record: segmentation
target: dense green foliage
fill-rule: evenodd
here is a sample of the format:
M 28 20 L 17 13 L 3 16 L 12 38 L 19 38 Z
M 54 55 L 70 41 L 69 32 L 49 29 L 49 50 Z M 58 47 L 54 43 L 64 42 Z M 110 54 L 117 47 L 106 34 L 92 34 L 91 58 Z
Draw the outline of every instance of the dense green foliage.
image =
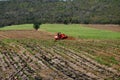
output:
M 68 36 L 72 36 L 77 38 L 88 39 L 120 39 L 120 34 L 119 32 L 115 32 L 103 30 L 94 29 L 92 28 L 84 27 L 83 25 L 75 24 L 71 24 L 67 25 L 63 24 L 43 24 L 40 26 L 41 30 L 46 30 L 44 31 L 53 32 L 51 33 L 56 34 L 58 32 L 64 33 L 68 35 Z M 32 24 L 26 24 L 24 25 L 17 25 L 9 26 L 1 28 L 0 29 L 1 30 L 32 30 L 34 29 Z
M 120 24 L 120 4 L 120 0 L 11 0 L 7 1 L 0 1 L 0 25 L 1 27 L 7 25 L 15 24 L 32 23 L 36 22 L 49 23 L 66 23 L 64 24 L 73 23 L 86 23 L 84 24 L 93 23 L 101 23 L 105 24 L 109 23 L 114 24 Z
M 34 23 L 33 26 L 35 30 L 38 30 L 40 27 L 41 23 Z

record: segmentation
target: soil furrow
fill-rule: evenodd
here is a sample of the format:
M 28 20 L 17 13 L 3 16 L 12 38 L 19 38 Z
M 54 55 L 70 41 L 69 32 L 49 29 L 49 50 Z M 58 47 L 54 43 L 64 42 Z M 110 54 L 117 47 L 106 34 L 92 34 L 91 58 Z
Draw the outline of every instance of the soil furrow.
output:
M 70 70 L 66 70 L 71 72 L 70 70 L 72 70 L 73 73 L 74 73 L 74 75 L 76 75 L 77 76 L 78 75 L 78 72 L 79 72 L 79 74 L 81 74 L 81 75 L 84 74 L 85 76 L 83 76 L 83 78 L 88 79 L 90 78 L 92 79 L 92 78 L 85 74 L 79 71 L 76 73 L 76 70 L 74 68 L 71 67 L 72 65 L 69 64 L 73 64 L 70 62 L 61 57 L 59 57 L 59 55 L 56 56 L 60 58 L 57 58 L 59 63 L 54 64 L 57 66 L 57 65 L 60 65 L 60 63 L 63 63 L 64 62 L 64 63 L 68 63 L 69 65 L 68 66 L 70 67 Z M 46 59 L 48 62 L 51 63 L 51 61 L 54 61 L 55 60 L 50 57 L 50 56 L 46 56 L 48 54 L 46 53 L 46 55 L 45 55 L 45 52 L 43 52 L 44 54 L 42 56 L 43 58 Z M 47 51 L 42 48 L 41 50 L 46 51 Z M 68 75 L 65 72 L 67 72 L 65 71 L 64 74 Z M 59 67 L 54 67 L 58 69 Z M 61 69 L 64 69 L 64 67 L 61 68 Z M 65 70 L 62 70 L 61 72 Z M 60 62 L 59 60 L 61 60 Z M 66 65 L 64 64 L 64 66 Z M 53 56 L 53 55 L 50 55 Z M 50 52 L 49 53 L 50 54 Z M 62 61 L 64 61 L 62 62 Z M 73 68 L 71 69 L 71 68 Z M 53 65 L 53 64 L 52 64 Z M 75 64 L 74 64 L 75 65 Z M 79 76 L 80 76 L 80 75 Z M 70 77 L 70 76 L 69 76 Z M 94 79 L 94 78 L 93 79 Z
M 38 57 L 38 56 L 41 56 L 39 54 L 37 54 L 37 51 L 35 55 L 31 55 L 34 56 L 33 58 L 34 58 L 34 60 L 37 59 L 39 65 L 41 65 L 41 69 L 44 69 L 39 72 L 42 73 L 41 76 L 43 73 L 45 73 L 44 71 L 46 70 L 49 70 L 51 72 L 48 76 L 48 77 L 50 77 L 49 75 L 52 75 L 51 78 L 54 79 L 58 77 L 59 80 L 64 80 L 67 79 L 67 80 L 71 80 L 71 79 L 67 78 L 60 73 L 59 73 L 59 71 L 56 71 L 56 70 L 50 67 L 50 65 L 47 64 L 48 66 L 46 66 L 46 64 L 45 64 L 47 61 L 44 61 L 44 60 L 43 61 L 41 57 Z M 31 49 L 32 47 L 29 46 Z M 53 74 L 55 74 L 53 75 Z M 53 76 L 53 78 L 52 77 Z M 60 76 L 62 76 L 60 77 Z M 45 79 L 47 78 L 47 77 Z M 48 66 L 49 66 L 49 67 Z M 42 73 L 43 72 L 43 73 Z M 46 74 L 47 75 L 47 74 Z M 44 78 L 43 79 L 44 79 Z
M 86 59 L 84 57 L 82 57 L 82 55 L 80 56 L 74 52 L 69 50 L 62 47 L 62 49 L 60 49 L 61 51 L 64 50 L 65 51 L 65 54 L 67 54 L 73 57 L 73 55 L 76 60 L 78 60 L 78 61 L 81 60 L 81 57 L 83 60 L 82 62 L 84 62 L 84 63 L 87 62 L 88 63 L 88 65 L 92 65 L 92 66 L 88 66 L 92 68 L 93 65 L 93 70 L 94 70 L 94 66 L 97 68 L 96 70 L 100 70 L 98 72 L 100 72 L 100 73 L 105 75 L 106 74 L 107 78 L 109 74 L 110 76 L 114 74 L 119 73 L 114 70 L 110 70 L 105 68 L 106 67 L 100 66 L 100 64 L 98 65 L 98 63 L 97 64 L 93 63 L 93 60 L 87 60 L 88 58 Z M 67 51 L 69 52 L 67 53 Z M 60 47 L 59 47 L 60 48 Z M 65 49 L 65 50 L 64 49 Z M 80 53 L 79 54 L 80 54 Z M 71 55 L 70 54 L 71 54 Z

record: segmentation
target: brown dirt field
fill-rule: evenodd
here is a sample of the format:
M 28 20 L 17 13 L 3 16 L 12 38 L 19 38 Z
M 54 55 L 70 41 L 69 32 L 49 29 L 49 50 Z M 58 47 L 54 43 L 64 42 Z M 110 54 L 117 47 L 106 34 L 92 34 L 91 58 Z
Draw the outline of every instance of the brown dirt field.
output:
M 116 25 L 108 24 L 103 25 L 101 24 L 89 24 L 87 25 L 83 24 L 84 26 L 94 28 L 102 30 L 108 30 L 116 32 L 120 32 L 120 25 Z
M 40 31 L 28 30 L 16 30 L 18 31 L 12 30 L 14 31 L 0 31 L 0 39 L 6 39 L 4 38 L 10 39 L 10 38 L 14 39 L 19 38 L 17 39 L 22 38 L 28 38 L 41 39 L 52 39 L 54 35 L 50 33 L 44 31 Z
M 119 48 L 120 41 L 114 40 L 116 41 L 102 40 L 82 40 L 78 41 L 73 37 L 69 37 L 65 40 L 76 40 L 74 41 L 61 41 L 60 43 L 54 42 L 49 41 L 49 39 L 54 39 L 54 34 L 48 33 L 50 32 L 40 31 L 31 31 L 33 30 L 26 31 L 20 30 L 22 31 L 0 31 L 0 35 L 1 39 L 7 38 L 20 39 L 18 40 L 14 40 L 7 42 L 3 40 L 0 40 L 0 72 L 1 70 L 0 76 L 0 80 L 26 80 L 35 79 L 37 80 L 36 77 L 41 80 L 119 80 L 120 76 L 120 56 L 119 58 L 120 52 L 120 46 Z M 24 39 L 23 40 L 20 38 L 35 38 L 32 40 Z M 47 41 L 39 40 L 33 40 L 35 39 L 48 39 Z M 16 72 L 18 72 L 17 75 L 16 74 L 15 76 Z
M 75 40 L 77 39 L 71 36 L 68 36 L 67 40 Z
M 41 31 L 27 30 L 9 30 L 11 31 L 7 30 L 9 31 L 0 31 L 0 39 L 18 39 L 25 38 L 38 39 L 54 39 L 54 35 L 56 34 L 49 33 L 51 32 Z M 77 40 L 73 37 L 69 36 L 68 37 L 66 40 Z

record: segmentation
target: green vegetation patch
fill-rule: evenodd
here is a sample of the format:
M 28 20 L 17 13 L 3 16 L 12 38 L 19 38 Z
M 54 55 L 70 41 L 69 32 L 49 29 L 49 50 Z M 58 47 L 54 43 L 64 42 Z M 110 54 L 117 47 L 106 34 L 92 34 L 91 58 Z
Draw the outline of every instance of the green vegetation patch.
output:
M 33 30 L 34 29 L 32 24 L 24 24 L 20 25 L 16 25 L 8 26 L 0 28 L 0 30 Z
M 104 30 L 95 29 L 91 28 L 85 27 L 79 24 L 71 24 L 67 25 L 61 24 L 45 24 L 41 26 L 41 29 L 43 29 L 50 32 L 54 33 L 61 32 L 67 34 L 67 35 L 79 38 L 88 39 L 120 39 L 120 33 L 119 32 L 115 32 Z
M 68 35 L 68 36 L 72 36 L 77 38 L 86 39 L 120 39 L 120 32 L 114 32 L 105 30 L 101 30 L 92 28 L 84 27 L 83 25 L 77 24 L 67 24 L 69 25 L 61 24 L 45 24 L 41 25 L 40 29 L 50 32 L 54 34 L 58 32 L 64 33 Z M 1 28 L 0 29 L 1 30 L 34 30 L 33 25 L 34 24 L 25 24 L 23 25 L 18 25 L 8 26 Z

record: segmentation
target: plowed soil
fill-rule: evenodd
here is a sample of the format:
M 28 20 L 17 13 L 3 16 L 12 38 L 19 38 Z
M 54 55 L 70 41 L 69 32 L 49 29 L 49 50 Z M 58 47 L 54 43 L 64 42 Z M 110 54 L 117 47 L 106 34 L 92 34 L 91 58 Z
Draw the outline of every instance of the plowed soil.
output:
M 54 35 L 55 35 L 57 34 L 52 34 L 48 32 L 42 31 L 26 30 L 16 30 L 18 31 L 12 30 L 14 31 L 0 31 L 0 39 L 21 39 L 25 38 L 36 39 L 54 39 Z M 73 37 L 70 36 L 66 39 L 69 40 L 77 40 Z
M 32 31 L 0 31 L 0 80 L 120 80 L 120 41 L 118 40 L 105 40 L 75 40 L 75 38 L 71 37 L 68 38 L 68 40 L 63 40 L 54 42 L 53 38 L 54 36 L 55 35 L 44 31 L 34 31 L 30 30 Z M 5 41 L 1 39 L 6 39 Z
M 89 24 L 87 25 L 83 25 L 85 26 L 98 29 L 103 30 L 108 30 L 116 32 L 120 32 L 120 25 L 115 25 L 109 24 L 111 25 L 107 24 L 106 25 L 96 24 Z
M 0 31 L 0 39 L 6 38 L 9 39 L 24 38 L 28 38 L 39 39 L 52 39 L 53 36 L 54 38 L 54 35 L 50 33 L 42 31 L 26 30 L 16 30 L 18 31 L 12 30 L 14 31 Z

